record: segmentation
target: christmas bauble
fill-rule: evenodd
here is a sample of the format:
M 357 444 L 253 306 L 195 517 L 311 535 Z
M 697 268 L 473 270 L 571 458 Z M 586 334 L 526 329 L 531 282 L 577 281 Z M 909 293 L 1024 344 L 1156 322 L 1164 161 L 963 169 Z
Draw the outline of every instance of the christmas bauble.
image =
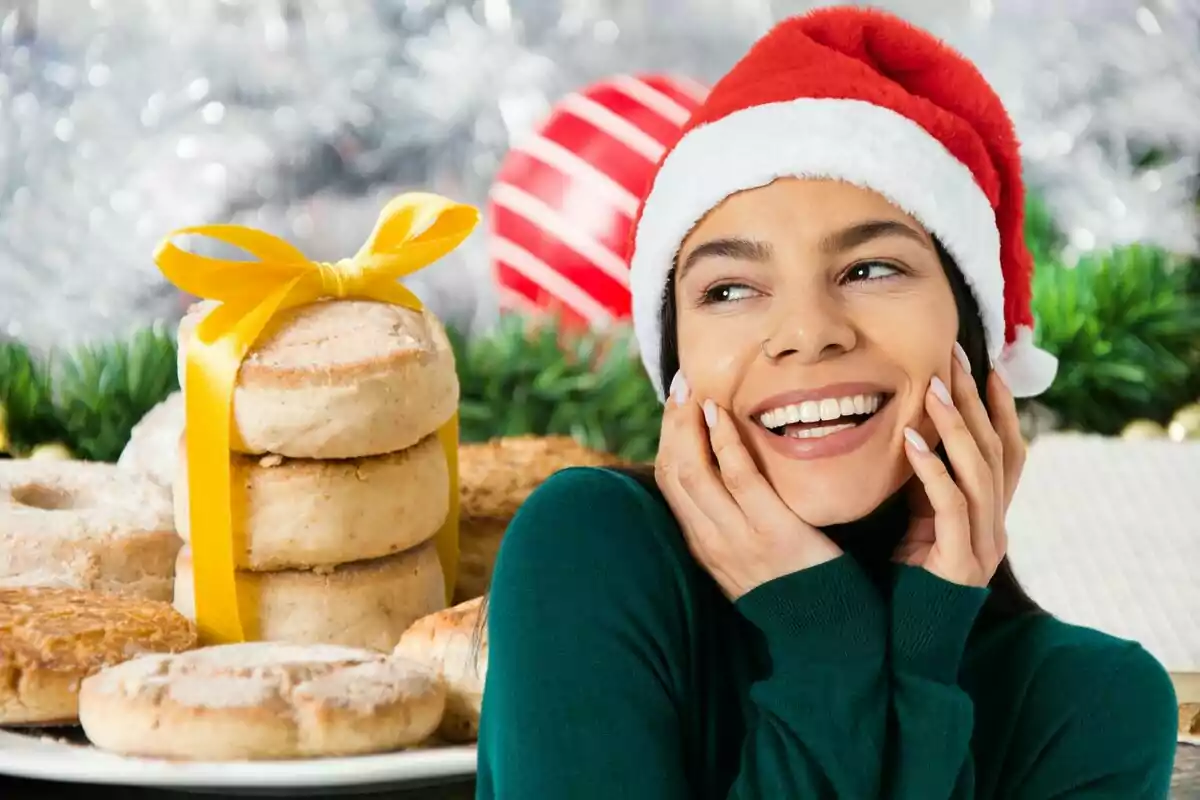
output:
M 1200 439 L 1200 402 L 1185 407 L 1178 410 L 1172 419 L 1167 429 L 1169 438 L 1175 441 L 1194 440 Z
M 702 101 L 706 90 L 687 79 L 659 75 L 615 76 L 567 96 L 532 134 L 516 142 L 503 161 L 489 196 L 490 256 L 503 310 L 557 314 L 565 324 L 601 327 L 630 316 L 627 250 L 637 209 L 663 152 L 677 139 L 689 117 Z
M 1121 438 L 1131 440 L 1161 439 L 1166 437 L 1167 433 L 1163 427 L 1154 421 L 1145 419 L 1140 419 L 1129 422 L 1121 433 Z

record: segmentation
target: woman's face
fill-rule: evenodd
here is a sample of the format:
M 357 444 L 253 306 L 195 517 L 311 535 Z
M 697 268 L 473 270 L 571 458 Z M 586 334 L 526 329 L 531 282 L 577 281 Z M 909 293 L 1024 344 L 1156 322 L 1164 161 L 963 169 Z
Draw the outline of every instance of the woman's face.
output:
M 675 292 L 680 367 L 696 399 L 711 399 L 731 412 L 752 455 L 780 496 L 801 519 L 819 527 L 861 519 L 898 490 L 913 474 L 903 451 L 903 427 L 915 427 L 933 447 L 939 441 L 922 408 L 931 378 L 936 375 L 948 384 L 959 320 L 952 292 L 930 236 L 917 222 L 876 193 L 837 181 L 784 179 L 734 195 L 708 214 L 682 243 L 677 264 Z

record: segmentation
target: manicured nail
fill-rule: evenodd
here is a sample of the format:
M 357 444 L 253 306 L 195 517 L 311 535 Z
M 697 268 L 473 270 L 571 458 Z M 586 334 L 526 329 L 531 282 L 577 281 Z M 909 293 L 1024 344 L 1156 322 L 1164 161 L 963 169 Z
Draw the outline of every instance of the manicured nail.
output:
M 942 380 L 938 377 L 934 376 L 931 381 L 930 388 L 938 399 L 944 404 L 951 407 L 953 404 L 950 392 Z
M 710 428 L 714 427 L 717 421 L 717 408 L 715 403 L 711 400 L 705 400 L 702 406 L 704 417 L 707 425 Z
M 993 371 L 1007 390 L 1011 391 L 1011 386 L 1009 378 L 1005 369 L 1001 362 L 998 361 L 993 364 Z
M 904 436 L 913 448 L 920 452 L 925 453 L 929 452 L 929 446 L 920 434 L 914 429 L 907 426 L 904 430 Z
M 671 397 L 675 400 L 676 404 L 681 406 L 686 403 L 689 396 L 689 388 L 685 379 L 681 372 L 677 372 L 673 379 L 669 390 Z
M 968 374 L 971 374 L 971 364 L 966 352 L 960 344 L 957 341 L 954 345 L 953 352 L 955 357 L 963 368 Z

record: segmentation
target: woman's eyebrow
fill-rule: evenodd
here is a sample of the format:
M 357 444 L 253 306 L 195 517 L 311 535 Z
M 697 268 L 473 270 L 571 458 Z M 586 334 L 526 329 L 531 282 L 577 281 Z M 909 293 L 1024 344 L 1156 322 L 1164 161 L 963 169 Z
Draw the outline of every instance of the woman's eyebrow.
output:
M 930 245 L 928 239 L 919 231 L 904 223 L 892 220 L 870 220 L 852 225 L 824 236 L 818 246 L 823 253 L 836 254 L 850 250 L 876 239 L 891 236 L 901 236 L 918 243 L 928 249 Z M 706 242 L 693 249 L 682 262 L 679 271 L 680 278 L 697 262 L 709 257 L 729 258 L 760 263 L 768 261 L 772 255 L 772 247 L 767 243 L 739 238 L 722 238 Z
M 850 226 L 822 237 L 818 247 L 825 254 L 838 254 L 855 248 L 875 239 L 890 236 L 900 236 L 908 238 L 928 248 L 930 246 L 926 237 L 919 231 L 903 223 L 892 220 L 871 220 Z
M 681 265 L 679 271 L 680 278 L 694 265 L 705 258 L 712 257 L 728 258 L 761 263 L 768 261 L 772 255 L 772 247 L 767 243 L 739 238 L 723 238 L 705 242 L 691 251 Z

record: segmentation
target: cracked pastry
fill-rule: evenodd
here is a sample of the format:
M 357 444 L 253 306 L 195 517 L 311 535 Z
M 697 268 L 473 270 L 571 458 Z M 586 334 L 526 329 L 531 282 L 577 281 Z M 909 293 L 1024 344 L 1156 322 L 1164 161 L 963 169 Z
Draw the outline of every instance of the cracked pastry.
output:
M 146 653 L 174 653 L 194 648 L 197 638 L 195 627 L 168 604 L 131 597 L 57 588 L 32 587 L 28 588 L 0 588 L 0 725 L 71 724 L 77 719 L 80 681 L 104 668 Z

